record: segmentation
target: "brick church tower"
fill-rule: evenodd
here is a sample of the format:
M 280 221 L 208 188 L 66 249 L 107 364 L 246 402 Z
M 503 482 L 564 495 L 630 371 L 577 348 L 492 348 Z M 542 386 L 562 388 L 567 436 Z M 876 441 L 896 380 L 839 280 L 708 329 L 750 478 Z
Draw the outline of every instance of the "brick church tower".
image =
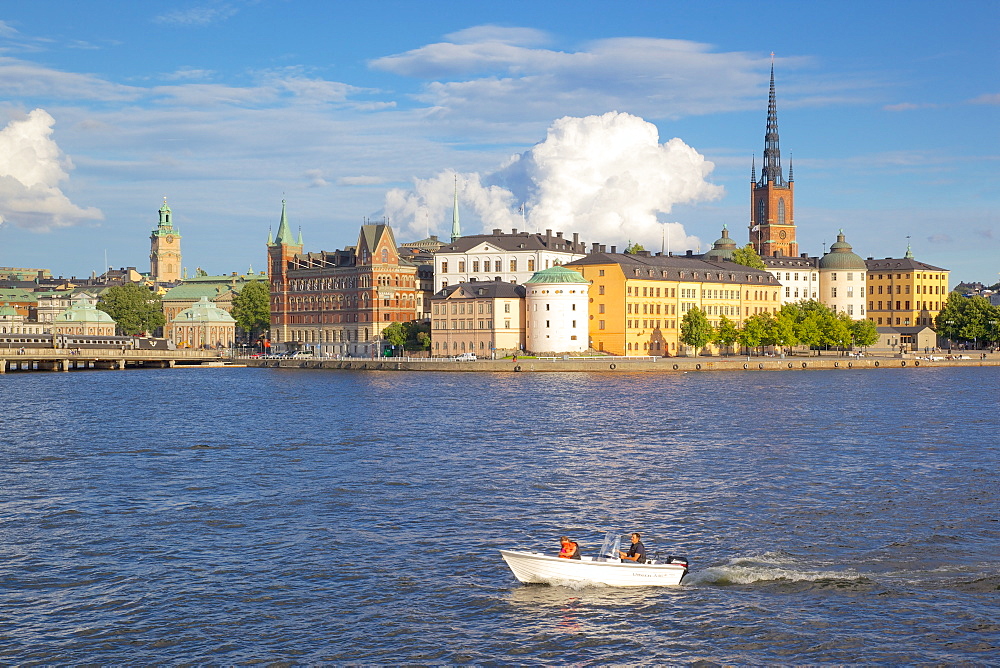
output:
M 774 69 L 772 60 L 770 80 L 769 99 L 762 170 L 758 181 L 754 163 L 752 167 L 751 184 L 751 218 L 749 228 L 749 241 L 761 257 L 779 256 L 799 256 L 794 215 L 794 182 L 791 159 L 789 163 L 789 174 L 787 182 L 783 176 L 781 165 L 775 96 Z
M 297 240 L 293 240 L 291 229 L 287 220 L 285 200 L 282 200 L 281 216 L 277 233 L 273 240 L 269 236 L 267 244 L 268 262 L 268 275 L 270 286 L 271 312 L 271 339 L 278 342 L 289 340 L 289 326 L 291 322 L 289 295 L 290 286 L 288 276 L 289 264 L 303 249 L 301 232 Z

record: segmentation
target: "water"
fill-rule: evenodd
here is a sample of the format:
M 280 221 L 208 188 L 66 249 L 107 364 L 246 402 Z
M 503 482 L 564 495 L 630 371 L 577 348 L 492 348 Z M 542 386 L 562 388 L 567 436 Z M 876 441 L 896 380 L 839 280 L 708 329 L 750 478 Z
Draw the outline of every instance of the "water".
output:
M 455 374 L 203 369 L 8 374 L 0 379 L 0 662 L 25 664 L 333 662 L 372 663 L 1000 663 L 1000 447 L 995 420 L 1000 378 L 995 368 L 856 372 L 637 374 Z M 607 529 L 641 530 L 650 552 L 687 554 L 693 570 L 681 588 L 639 589 L 519 585 L 498 556 L 501 546 L 558 551 L 557 537 L 567 532 L 592 554 Z

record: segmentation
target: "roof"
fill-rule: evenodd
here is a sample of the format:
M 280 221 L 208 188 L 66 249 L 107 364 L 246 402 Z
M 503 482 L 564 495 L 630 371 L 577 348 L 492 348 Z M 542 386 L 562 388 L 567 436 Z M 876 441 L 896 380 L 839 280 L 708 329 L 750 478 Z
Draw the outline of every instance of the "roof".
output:
M 37 301 L 33 293 L 22 289 L 0 289 L 0 301 L 7 302 L 17 302 L 32 303 Z
M 203 297 L 215 298 L 224 293 L 232 289 L 228 282 L 215 282 L 213 283 L 197 283 L 193 284 L 185 283 L 170 289 L 162 297 L 162 301 L 171 301 L 176 300 L 193 301 Z
M 865 262 L 868 271 L 876 271 L 880 270 L 891 271 L 899 270 L 920 271 L 936 271 L 945 272 L 949 270 L 917 261 L 911 258 L 892 258 L 876 259 L 869 257 Z
M 216 322 L 235 323 L 235 319 L 226 311 L 218 307 L 205 296 L 202 296 L 198 302 L 178 313 L 173 320 L 174 323 L 187 322 Z
M 809 269 L 817 268 L 818 264 L 818 258 L 814 257 L 790 256 L 761 256 L 762 261 L 768 269 L 802 268 Z
M 547 269 L 541 270 L 534 273 L 524 284 L 540 284 L 544 283 L 553 284 L 587 284 L 591 283 L 578 272 L 561 265 L 557 265 Z
M 499 229 L 495 229 L 492 234 L 484 234 L 463 236 L 448 244 L 441 247 L 438 253 L 464 253 L 482 244 L 487 243 L 502 251 L 533 250 L 538 251 L 542 250 L 580 254 L 586 253 L 585 244 L 564 238 L 559 233 L 555 236 L 513 231 L 509 234 L 502 233 Z
M 69 322 L 100 323 L 115 324 L 111 316 L 107 313 L 91 305 L 87 301 L 81 300 L 75 302 L 68 308 L 61 313 L 55 316 L 54 322 Z
M 864 260 L 854 252 L 850 244 L 846 242 L 844 232 L 840 231 L 836 242 L 831 245 L 830 251 L 819 260 L 819 269 L 856 270 L 865 271 L 867 267 Z
M 486 298 L 490 299 L 507 298 L 523 298 L 526 292 L 523 285 L 499 281 L 478 281 L 454 284 L 443 288 L 434 295 L 431 299 L 441 299 L 460 298 L 473 299 Z
M 640 278 L 648 280 L 691 281 L 714 283 L 747 283 L 779 285 L 774 276 L 768 271 L 751 268 L 728 261 L 711 261 L 688 256 L 656 255 L 644 251 L 636 254 L 612 253 L 593 253 L 584 258 L 567 263 L 566 267 L 618 264 L 627 278 Z

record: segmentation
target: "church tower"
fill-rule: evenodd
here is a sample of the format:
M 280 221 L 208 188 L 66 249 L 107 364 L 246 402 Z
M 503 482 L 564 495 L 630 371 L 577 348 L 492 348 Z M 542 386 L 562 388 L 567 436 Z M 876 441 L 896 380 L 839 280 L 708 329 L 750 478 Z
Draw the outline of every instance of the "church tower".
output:
M 181 236 L 172 223 L 172 213 L 164 197 L 164 202 L 159 211 L 159 220 L 157 228 L 152 231 L 150 238 L 151 243 L 150 262 L 150 275 L 155 282 L 162 283 L 177 282 L 181 280 L 181 253 L 180 242 Z
M 304 249 L 300 231 L 298 239 L 294 239 L 286 214 L 286 202 L 282 199 L 282 209 L 277 234 L 272 240 L 270 232 L 267 244 L 268 262 L 268 272 L 271 300 L 271 340 L 276 343 L 291 340 L 290 326 L 292 318 L 290 314 L 289 285 L 288 273 L 289 263 Z
M 789 163 L 789 174 L 787 182 L 784 178 L 781 166 L 775 96 L 774 68 L 772 59 L 767 120 L 762 168 L 759 181 L 756 177 L 756 167 L 752 165 L 751 184 L 751 199 L 750 242 L 761 257 L 779 256 L 799 256 L 794 217 L 794 182 L 791 159 Z

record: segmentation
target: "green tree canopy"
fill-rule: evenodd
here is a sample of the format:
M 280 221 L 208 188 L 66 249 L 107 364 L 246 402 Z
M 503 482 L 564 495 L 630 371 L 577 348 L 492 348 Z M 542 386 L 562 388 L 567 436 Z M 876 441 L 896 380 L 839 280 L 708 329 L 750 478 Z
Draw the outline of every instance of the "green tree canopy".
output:
M 681 325 L 680 340 L 684 343 L 695 348 L 696 352 L 712 340 L 714 333 L 713 329 L 704 312 L 695 306 L 682 317 Z
M 878 333 L 876 324 L 873 321 L 866 319 L 854 320 L 851 325 L 851 329 L 854 345 L 864 347 L 875 345 L 878 341 Z
M 97 308 L 109 314 L 116 323 L 116 328 L 119 333 L 127 335 L 152 334 L 165 324 L 161 298 L 146 287 L 135 282 L 119 286 L 110 287 L 101 294 Z
M 732 257 L 732 262 L 752 268 L 759 269 L 766 269 L 765 265 L 763 261 L 751 244 L 747 244 L 745 247 L 734 249 Z
M 402 346 L 405 344 L 407 337 L 407 333 L 402 322 L 393 322 L 382 330 L 381 335 L 383 339 L 390 344 L 396 346 Z
M 738 341 L 740 345 L 752 350 L 763 347 L 769 336 L 767 330 L 769 326 L 769 319 L 764 317 L 764 314 L 755 314 L 745 320 L 738 337 Z
M 261 281 L 252 281 L 245 284 L 238 294 L 233 299 L 233 306 L 232 313 L 237 325 L 251 340 L 256 339 L 259 334 L 268 330 L 270 325 L 270 297 L 268 285 Z
M 642 251 L 646 250 L 642 245 L 637 242 L 631 244 L 625 249 L 624 253 L 629 254 L 635 254 Z
M 737 340 L 739 335 L 739 331 L 734 322 L 723 314 L 720 319 L 718 327 L 715 332 L 712 342 L 720 346 L 731 347 Z

